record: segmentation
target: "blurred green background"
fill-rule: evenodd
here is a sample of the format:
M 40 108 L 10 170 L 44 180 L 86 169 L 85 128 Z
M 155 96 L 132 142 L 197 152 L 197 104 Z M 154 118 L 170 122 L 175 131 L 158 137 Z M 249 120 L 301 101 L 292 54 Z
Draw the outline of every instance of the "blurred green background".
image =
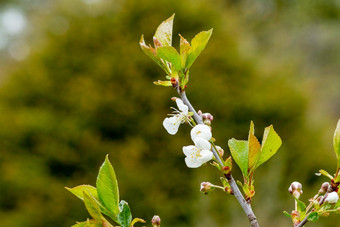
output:
M 77 221 L 82 221 L 89 217 L 81 201 L 63 188 L 86 183 L 94 185 L 99 167 L 107 152 L 114 166 L 119 182 L 121 198 L 129 202 L 133 215 L 150 221 L 154 214 L 161 215 L 163 226 L 212 226 L 248 226 L 247 219 L 234 198 L 218 191 L 206 196 L 199 192 L 200 181 L 208 181 L 218 184 L 220 175 L 210 166 L 189 170 L 185 165 L 181 147 L 192 144 L 188 126 L 181 126 L 177 136 L 168 135 L 161 123 L 174 105 L 169 99 L 177 94 L 173 89 L 154 86 L 152 82 L 165 77 L 161 69 L 141 51 L 138 44 L 141 34 L 145 35 L 146 42 L 151 43 L 154 32 L 159 23 L 174 13 L 174 47 L 179 45 L 178 32 L 189 40 L 200 31 L 214 28 L 213 34 L 206 48 L 191 69 L 191 80 L 186 94 L 197 109 L 214 114 L 213 134 L 228 156 L 227 140 L 231 138 L 246 139 L 250 120 L 255 121 L 256 135 L 262 140 L 263 128 L 272 124 L 283 140 L 283 146 L 271 160 L 257 170 L 255 177 L 256 194 L 253 201 L 253 207 L 261 226 L 291 226 L 291 221 L 282 214 L 283 209 L 289 212 L 293 209 L 293 201 L 287 190 L 291 182 L 296 180 L 304 184 L 302 200 L 307 201 L 326 179 L 313 174 L 322 168 L 334 173 L 336 164 L 332 146 L 332 137 L 340 112 L 340 79 L 339 75 L 340 47 L 340 0 L 334 0 L 239 0 L 178 0 L 170 1 L 148 0 L 21 0 L 5 1 L 0 2 L 0 203 L 0 226 L 10 227 L 70 226 Z M 310 226 L 332 226 L 339 221 L 339 216 L 331 215 Z M 235 166 L 234 177 L 240 179 L 240 170 Z

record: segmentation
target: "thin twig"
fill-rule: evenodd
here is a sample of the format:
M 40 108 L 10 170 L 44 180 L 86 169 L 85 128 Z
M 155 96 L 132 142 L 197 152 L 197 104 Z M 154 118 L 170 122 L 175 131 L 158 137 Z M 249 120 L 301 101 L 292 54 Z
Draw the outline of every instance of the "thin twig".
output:
M 252 227 L 259 227 L 259 225 L 256 217 L 253 211 L 250 204 L 246 202 L 236 183 L 231 174 L 226 174 L 225 176 L 227 179 L 229 183 L 234 195 L 246 214 L 250 223 Z M 198 124 L 203 124 L 203 121 L 201 116 L 197 114 L 196 110 L 193 107 L 189 101 L 185 93 L 185 91 L 181 91 L 179 87 L 177 90 L 184 104 L 188 106 L 190 111 L 193 112 L 193 117 L 197 123 Z M 222 161 L 218 153 L 215 149 L 216 148 L 212 147 L 212 151 L 216 159 L 222 167 L 224 166 Z
M 308 219 L 308 215 L 306 215 L 306 217 L 297 225 L 294 227 L 301 227 L 305 225 L 307 223 Z

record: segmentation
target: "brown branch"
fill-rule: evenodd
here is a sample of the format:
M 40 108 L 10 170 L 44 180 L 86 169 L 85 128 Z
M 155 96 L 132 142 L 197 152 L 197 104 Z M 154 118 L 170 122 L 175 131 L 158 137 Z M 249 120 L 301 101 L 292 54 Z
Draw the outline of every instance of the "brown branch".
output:
M 226 174 L 225 176 L 227 179 L 229 183 L 234 195 L 241 206 L 247 216 L 251 226 L 254 227 L 259 227 L 259 225 L 256 217 L 252 209 L 250 204 L 246 202 L 236 183 L 231 174 Z M 189 101 L 186 95 L 185 91 L 183 91 L 179 88 L 177 88 L 177 90 L 184 104 L 188 106 L 190 111 L 193 112 L 193 117 L 197 124 L 203 124 L 203 121 L 201 116 L 197 114 L 196 110 L 193 107 Z M 214 155 L 215 158 L 222 167 L 224 166 L 222 161 L 218 153 L 215 149 L 216 148 L 212 147 L 212 151 Z

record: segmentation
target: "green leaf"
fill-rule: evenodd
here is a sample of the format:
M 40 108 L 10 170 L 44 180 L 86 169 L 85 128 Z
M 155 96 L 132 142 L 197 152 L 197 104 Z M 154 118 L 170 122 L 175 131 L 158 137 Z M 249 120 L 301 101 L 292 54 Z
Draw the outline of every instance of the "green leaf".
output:
M 135 226 L 133 225 L 138 222 L 142 223 L 146 223 L 147 222 L 143 219 L 138 218 L 134 218 L 131 223 L 131 226 Z
M 102 227 L 103 225 L 101 221 L 100 222 L 96 220 L 90 219 L 92 220 L 88 220 L 83 222 L 77 222 L 77 224 L 71 226 L 74 227 Z
M 113 168 L 109 160 L 107 155 L 104 162 L 100 168 L 96 183 L 98 195 L 100 201 L 108 210 L 114 214 L 118 214 L 119 212 L 118 202 L 119 200 L 119 194 L 118 185 L 115 173 Z
M 177 72 L 181 70 L 181 59 L 179 54 L 175 48 L 171 46 L 165 46 L 163 47 L 158 47 L 157 49 L 157 53 L 158 57 L 159 57 L 164 60 L 171 63 Z
M 168 74 L 170 74 L 170 73 L 164 62 L 160 59 L 157 55 L 156 49 L 150 46 L 147 46 L 145 43 L 143 35 L 141 37 L 140 43 L 139 43 L 143 52 L 147 55 L 155 62 Z
M 275 154 L 281 145 L 282 143 L 281 139 L 275 131 L 272 125 L 270 126 L 265 128 L 264 134 L 262 142 L 261 153 L 258 161 L 256 165 L 256 168 L 265 162 Z
M 334 177 L 325 170 L 321 169 L 320 171 L 319 169 L 319 173 L 327 177 L 332 180 L 333 180 Z
M 132 221 L 132 217 L 130 209 L 127 202 L 123 200 L 119 203 L 120 214 L 119 212 L 118 217 L 119 224 L 123 227 L 130 227 L 131 221 Z
M 171 46 L 172 44 L 172 38 L 173 22 L 175 14 L 174 13 L 171 17 L 161 23 L 158 27 L 155 33 L 154 37 L 156 37 L 160 43 L 164 46 Z
M 84 202 L 85 206 L 92 218 L 96 220 L 97 221 L 101 221 L 103 218 L 100 211 L 100 207 L 98 205 L 95 200 L 90 193 L 91 192 L 85 191 L 83 193 Z
M 191 47 L 187 57 L 186 63 L 186 67 L 189 68 L 190 68 L 193 63 L 203 50 L 208 42 L 212 33 L 213 29 L 211 29 L 207 31 L 203 31 L 199 33 L 192 39 L 191 43 Z
M 254 170 L 261 154 L 261 145 L 256 137 L 255 138 L 254 131 L 254 125 L 252 121 L 251 122 L 248 139 L 249 152 L 248 157 L 248 166 L 249 170 Z
M 187 57 L 191 47 L 189 43 L 185 38 L 180 35 L 179 34 L 180 38 L 180 52 L 181 62 L 182 68 L 184 68 L 186 64 Z
M 93 197 L 100 208 L 102 213 L 106 215 L 112 219 L 113 221 L 117 222 L 117 217 L 100 203 L 99 200 L 97 193 L 97 189 L 94 187 L 90 185 L 79 185 L 79 186 L 72 188 L 67 188 L 66 186 L 66 189 L 72 193 L 79 198 L 79 199 L 84 200 L 84 196 L 83 192 L 86 191 L 90 192 L 90 193 Z
M 283 210 L 283 214 L 288 217 L 291 218 L 291 216 L 288 212 L 284 211 Z
M 311 212 L 308 216 L 307 220 L 312 222 L 316 222 L 319 218 L 319 216 L 317 212 L 315 211 L 313 212 Z
M 77 197 L 82 200 L 84 200 L 83 195 L 84 195 L 83 193 L 84 191 L 88 191 L 97 199 L 98 199 L 97 190 L 96 188 L 90 185 L 80 185 L 73 188 L 71 188 L 65 187 L 65 188 Z
M 248 141 L 238 140 L 237 140 L 233 138 L 228 141 L 228 145 L 229 147 L 234 160 L 241 170 L 244 176 L 247 176 L 248 172 Z
M 295 199 L 297 202 L 297 210 L 301 213 L 306 211 L 306 207 L 305 203 L 304 203 L 298 199 L 295 198 Z
M 163 81 L 160 80 L 152 82 L 156 85 L 165 86 L 172 86 L 172 85 L 171 81 Z
M 338 163 L 337 161 L 338 168 L 340 168 L 340 119 L 337 124 L 337 126 L 335 130 L 333 140 L 333 144 L 335 152 L 337 159 Z

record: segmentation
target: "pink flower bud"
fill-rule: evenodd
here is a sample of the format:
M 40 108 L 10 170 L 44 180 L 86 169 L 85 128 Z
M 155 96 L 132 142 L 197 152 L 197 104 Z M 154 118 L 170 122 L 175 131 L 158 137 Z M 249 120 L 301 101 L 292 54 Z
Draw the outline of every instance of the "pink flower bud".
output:
M 217 150 L 217 152 L 218 152 L 220 157 L 222 158 L 224 154 L 224 150 L 219 146 L 216 146 Z
M 159 216 L 158 215 L 154 215 L 151 221 L 151 222 L 153 226 L 154 227 L 159 227 L 161 222 L 161 220 Z
M 326 193 L 330 185 L 328 182 L 324 182 L 321 186 L 320 191 L 319 189 L 319 194 L 323 194 Z
M 205 194 L 207 194 L 215 189 L 214 185 L 209 182 L 202 182 L 201 184 L 200 191 L 204 193 Z
M 288 189 L 288 191 L 292 194 L 294 198 L 298 199 L 301 195 L 303 193 L 302 188 L 302 184 L 298 182 L 293 182 Z

